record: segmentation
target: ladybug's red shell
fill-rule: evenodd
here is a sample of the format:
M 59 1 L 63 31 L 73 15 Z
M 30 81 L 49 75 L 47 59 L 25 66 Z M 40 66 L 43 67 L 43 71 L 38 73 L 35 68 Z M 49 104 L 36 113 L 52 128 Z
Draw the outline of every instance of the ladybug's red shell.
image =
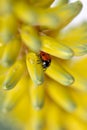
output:
M 40 51 L 40 55 L 42 60 L 46 61 L 51 60 L 51 59 L 50 55 L 42 51 Z
M 43 68 L 45 69 L 50 65 L 51 61 L 51 59 L 50 55 L 42 51 L 40 51 L 40 56 L 42 63 Z

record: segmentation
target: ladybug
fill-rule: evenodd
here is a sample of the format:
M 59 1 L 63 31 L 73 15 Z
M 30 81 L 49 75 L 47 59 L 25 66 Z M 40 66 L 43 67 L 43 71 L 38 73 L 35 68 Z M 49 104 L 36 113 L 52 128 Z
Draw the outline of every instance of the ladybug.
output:
M 42 51 L 40 51 L 40 60 L 41 58 L 43 68 L 46 69 L 48 66 L 49 68 L 49 66 L 51 62 L 51 58 L 49 54 Z

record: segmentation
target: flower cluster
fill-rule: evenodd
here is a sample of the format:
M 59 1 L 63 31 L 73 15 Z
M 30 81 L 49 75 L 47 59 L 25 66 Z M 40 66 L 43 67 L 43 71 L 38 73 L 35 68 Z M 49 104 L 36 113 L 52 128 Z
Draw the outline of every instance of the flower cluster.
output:
M 66 27 L 80 12 L 82 8 L 82 2 L 78 1 L 71 3 L 67 0 L 59 0 L 57 4 L 53 7 L 51 6 L 54 0 L 45 0 L 43 1 L 39 0 L 1 0 L 0 3 L 0 114 L 0 119 L 5 118 L 11 120 L 13 120 L 9 129 L 13 130 L 14 128 L 24 130 L 63 130 L 61 129 L 72 130 L 74 129 L 79 130 L 86 130 L 87 126 L 87 105 L 86 101 L 87 97 L 87 73 L 86 65 L 87 61 L 87 56 L 84 54 L 87 54 L 87 21 L 77 26 L 75 26 L 64 31 L 64 27 Z M 43 60 L 45 64 L 49 60 L 48 56 L 49 54 L 51 62 L 49 66 L 43 67 Z M 4 130 L 5 128 L 3 127 L 0 124 L 0 129 Z M 43 59 L 41 59 L 41 52 L 43 52 Z M 16 128 L 12 123 L 17 123 Z M 7 122 L 5 127 L 8 128 Z

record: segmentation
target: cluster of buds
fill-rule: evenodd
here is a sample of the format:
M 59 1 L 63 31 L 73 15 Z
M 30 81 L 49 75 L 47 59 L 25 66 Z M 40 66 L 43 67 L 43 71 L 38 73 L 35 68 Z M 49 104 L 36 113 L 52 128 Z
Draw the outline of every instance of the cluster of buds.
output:
M 57 4 L 53 7 L 51 6 L 54 0 L 43 0 L 45 1 L 37 0 L 1 0 L 0 3 L 0 94 L 0 107 L 1 117 L 7 116 L 10 120 L 15 119 L 22 124 L 23 130 L 63 130 L 61 129 L 72 130 L 74 129 L 79 130 L 86 130 L 87 126 L 87 103 L 83 100 L 87 98 L 87 92 L 85 92 L 87 89 L 87 74 L 85 73 L 86 69 L 87 57 L 83 55 L 87 54 L 87 21 L 81 24 L 68 30 L 64 31 L 63 28 L 71 22 L 80 12 L 82 8 L 82 2 L 78 1 L 71 3 L 67 0 L 59 0 Z

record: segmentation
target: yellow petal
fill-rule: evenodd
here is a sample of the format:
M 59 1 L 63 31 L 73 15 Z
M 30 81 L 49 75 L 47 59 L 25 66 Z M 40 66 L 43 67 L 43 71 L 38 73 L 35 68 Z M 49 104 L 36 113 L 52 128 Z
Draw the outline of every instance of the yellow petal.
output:
M 70 1 L 68 0 L 59 0 L 58 2 L 59 6 L 66 4 Z
M 2 16 L 4 15 L 0 16 L 0 42 L 2 43 L 6 43 L 13 38 L 15 33 L 17 32 L 17 21 L 14 15 L 12 14 L 5 14 L 7 15 Z
M 2 45 L 2 42 L 0 45 L 0 62 L 1 64 L 1 60 L 5 47 L 5 45 Z
M 44 7 L 45 8 L 50 7 L 50 6 L 53 2 L 55 0 L 43 0 L 45 1 L 37 0 L 30 0 L 30 3 L 35 6 L 38 7 Z
M 42 108 L 44 104 L 44 100 L 45 96 L 44 93 L 45 95 L 44 90 L 44 85 L 40 85 L 36 87 L 35 86 L 31 80 L 29 83 L 30 86 L 29 91 L 29 92 L 31 99 L 31 103 L 32 101 L 33 108 L 37 110 Z
M 87 54 L 87 23 L 86 22 L 82 24 L 77 26 L 78 27 L 74 27 L 70 29 L 69 28 L 66 32 L 62 32 L 56 37 L 58 40 L 59 41 L 62 43 L 63 43 L 69 47 L 74 51 L 75 55 L 78 55 L 76 56 Z
M 53 7 L 61 8 L 61 6 L 63 6 L 69 2 L 69 0 L 57 0 L 59 1 L 55 1 L 53 5 Z
M 60 65 L 56 60 L 52 59 L 51 65 L 47 68 L 46 73 L 47 75 L 61 84 L 65 86 L 69 86 L 70 85 L 74 82 L 74 78 Z
M 20 95 L 18 100 L 16 97 L 17 100 L 13 100 L 17 102 L 14 102 L 14 107 L 11 107 L 11 112 L 10 110 L 11 115 L 15 118 L 16 117 L 18 123 L 18 120 L 21 124 L 22 128 L 24 128 L 24 130 L 25 130 L 26 123 L 28 123 L 29 125 L 30 127 L 29 120 L 31 119 L 31 107 L 29 97 L 29 93 L 26 93 L 29 91 L 27 90 L 28 88 L 28 84 L 26 84 L 28 82 L 24 83 L 27 85 L 26 87 L 22 84 L 23 85 L 19 87 L 23 87 L 20 89 L 24 89 L 25 88 L 24 92 L 20 94 L 22 94 L 23 95 L 18 94 Z M 8 101 L 11 101 L 11 97 L 10 100 Z M 28 130 L 31 128 L 29 127 L 29 129 Z M 19 91 L 18 92 L 19 94 Z M 9 105 L 10 107 L 10 104 Z
M 58 129 L 59 130 L 63 130 L 63 124 L 61 122 L 61 118 L 60 118 L 62 113 L 58 106 L 53 103 L 50 102 L 48 105 L 48 107 L 46 115 L 47 126 L 50 130 L 54 130 Z
M 0 76 L 4 74 L 6 74 L 7 70 L 8 72 L 9 67 L 5 67 L 1 65 L 0 66 Z
M 24 65 L 23 61 L 17 61 L 8 71 L 5 76 L 5 77 L 2 87 L 5 89 L 10 89 L 14 87 L 15 87 L 15 86 L 17 83 L 21 78 L 22 77 L 25 70 L 25 63 Z
M 12 8 L 11 1 L 12 0 L 1 0 L 0 3 L 0 14 L 5 14 L 10 12 Z
M 5 74 L 1 75 L 0 76 L 0 90 L 3 83 L 5 76 Z
M 30 53 L 28 53 L 26 57 L 26 62 L 28 70 L 29 73 L 31 78 L 35 85 L 36 86 L 37 86 L 43 83 L 44 79 L 44 74 L 42 65 L 40 59 L 40 57 L 36 54 L 32 52 Z M 38 64 L 38 62 L 39 62 L 39 63 Z
M 21 47 L 21 44 L 19 38 L 14 38 L 16 39 L 13 39 L 6 45 L 2 56 L 1 63 L 3 66 L 9 66 L 13 64 L 17 58 Z
M 86 66 L 87 62 L 87 58 L 85 55 L 84 57 L 78 58 L 73 58 L 72 60 L 64 62 L 65 61 L 61 62 L 61 66 L 62 64 L 63 66 L 68 72 L 72 74 L 72 75 L 75 79 L 75 81 L 71 86 L 72 88 L 82 91 L 87 91 L 87 75 L 86 70 L 87 72 L 86 68 L 87 68 Z
M 14 4 L 14 11 L 17 17 L 26 23 L 35 24 L 37 20 L 36 13 L 35 14 L 35 10 L 32 6 L 28 6 L 30 5 L 25 1 L 16 1 Z
M 87 92 L 83 92 L 77 91 L 73 89 L 69 89 L 69 91 L 68 91 L 72 97 L 75 102 L 76 102 L 77 106 L 77 107 L 73 113 L 73 115 L 78 116 L 76 117 L 84 121 L 85 123 L 87 120 L 87 105 L 86 101 L 87 97 Z M 84 99 L 85 99 L 85 100 L 84 101 Z
M 34 130 L 43 129 L 45 124 L 44 125 L 45 121 L 44 117 L 45 119 L 44 112 L 42 109 L 38 111 L 34 110 L 32 112 L 32 118 L 31 119 L 32 123 L 31 121 L 32 129 Z
M 73 3 L 67 4 L 66 3 L 63 7 L 62 5 L 60 9 L 59 6 L 52 8 L 47 8 L 49 9 L 42 11 L 44 10 L 37 10 L 37 15 L 38 13 L 37 18 L 38 21 L 36 22 L 41 26 L 53 29 L 56 29 L 57 31 L 53 31 L 55 35 L 55 32 L 58 32 L 58 30 L 62 28 L 71 22 L 76 15 L 78 15 L 82 8 L 82 5 L 80 1 L 78 1 Z
M 39 34 L 38 36 L 36 29 L 35 31 L 35 28 L 32 27 L 28 25 L 29 26 L 23 26 L 20 32 L 21 32 L 21 37 L 23 41 L 27 46 L 28 47 L 33 51 L 37 52 L 40 51 L 41 46 L 41 42 L 39 38 Z
M 52 80 L 49 80 L 49 78 L 46 84 L 47 87 L 46 88 L 48 95 L 59 105 L 64 109 L 69 112 L 71 112 L 75 110 L 76 106 L 75 102 L 73 101 L 71 95 L 70 97 L 69 92 L 68 94 L 66 88 L 64 88 L 64 87 L 59 85 L 59 84 Z
M 61 28 L 59 27 L 63 27 L 68 24 L 69 24 L 69 22 L 73 20 L 73 18 L 77 16 L 80 12 L 82 8 L 82 3 L 79 1 L 77 1 L 66 5 L 61 8 L 60 9 L 58 12 L 58 14 L 57 14 L 60 20 L 60 24 L 59 22 L 60 25 L 57 27 Z
M 29 86 L 28 82 L 29 78 L 28 80 L 29 77 L 26 77 L 26 76 L 22 78 L 16 86 L 15 88 L 7 92 L 6 95 L 5 99 L 3 103 L 2 111 L 5 112 L 9 111 L 14 108 L 17 104 L 18 102 L 19 104 L 19 102 L 23 97 L 27 90 L 28 85 Z
M 67 113 L 64 119 L 65 123 L 66 129 L 75 130 L 73 129 L 80 130 L 86 130 L 87 126 L 86 123 L 85 123 L 73 116 L 73 114 L 69 114 Z
M 50 54 L 57 57 L 64 59 L 70 59 L 73 55 L 73 51 L 71 49 L 64 45 L 59 43 L 58 41 L 53 38 L 52 38 L 48 36 L 41 36 L 42 45 L 41 50 Z

